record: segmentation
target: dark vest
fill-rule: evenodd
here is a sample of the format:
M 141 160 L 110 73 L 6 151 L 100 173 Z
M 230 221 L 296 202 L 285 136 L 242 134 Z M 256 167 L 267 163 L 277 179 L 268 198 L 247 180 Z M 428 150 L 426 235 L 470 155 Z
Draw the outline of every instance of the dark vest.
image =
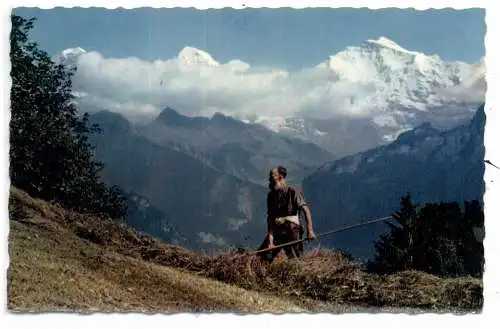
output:
M 297 200 L 299 196 L 296 194 L 301 193 L 295 188 L 290 186 L 283 190 L 273 190 L 268 193 L 267 202 L 268 211 L 268 215 L 274 218 L 281 217 L 298 215 L 300 210 L 298 205 Z

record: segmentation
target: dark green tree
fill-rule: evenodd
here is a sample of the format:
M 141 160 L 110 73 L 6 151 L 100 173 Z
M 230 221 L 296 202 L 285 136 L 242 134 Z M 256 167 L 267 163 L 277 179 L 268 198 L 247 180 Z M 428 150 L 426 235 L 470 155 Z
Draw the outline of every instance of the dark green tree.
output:
M 465 272 L 477 277 L 482 276 L 484 269 L 484 247 L 483 242 L 485 229 L 484 224 L 484 214 L 480 201 L 474 200 L 469 202 L 465 202 L 463 220 L 463 226 L 460 231 L 463 232 L 463 242 L 458 249 L 459 254 L 463 259 Z
M 416 246 L 419 245 L 415 243 L 416 235 L 415 225 L 417 217 L 417 206 L 411 201 L 411 196 L 408 192 L 401 200 L 401 208 L 393 214 L 393 218 L 397 223 L 388 223 L 390 230 L 388 234 L 382 235 L 379 241 L 375 242 L 375 260 L 368 262 L 368 269 L 372 271 L 381 272 L 393 272 L 410 269 L 414 261 Z
M 436 204 L 428 204 L 420 210 L 419 215 L 417 229 L 422 237 L 421 244 L 422 247 L 419 260 L 413 268 L 425 271 L 429 273 L 441 275 L 457 275 L 464 274 L 463 261 L 458 252 L 458 246 L 463 242 L 461 228 L 463 220 L 461 210 L 459 204 L 455 202 L 447 203 L 443 203 Z
M 88 140 L 88 135 L 99 131 L 98 127 L 88 124 L 88 114 L 79 115 L 72 94 L 72 77 L 76 69 L 55 63 L 46 52 L 39 48 L 38 44 L 29 40 L 29 32 L 33 28 L 35 19 L 26 19 L 16 15 L 11 15 L 12 28 L 10 36 L 11 82 L 10 153 L 10 178 L 13 185 L 24 190 L 33 196 L 57 203 L 80 212 L 104 213 L 115 218 L 124 216 L 128 208 L 122 192 L 116 187 L 108 187 L 100 181 L 98 173 L 104 165 L 94 160 L 92 147 Z
M 390 223 L 390 232 L 382 237 L 375 243 L 376 251 L 375 259 L 368 263 L 368 270 L 383 273 L 390 273 L 410 269 L 424 271 L 435 275 L 450 276 L 466 275 L 481 276 L 483 271 L 484 255 L 481 233 L 484 228 L 484 214 L 478 201 L 465 202 L 464 213 L 457 202 L 428 203 L 419 210 L 412 202 L 410 196 L 406 195 L 401 202 L 401 208 L 393 216 L 396 223 Z

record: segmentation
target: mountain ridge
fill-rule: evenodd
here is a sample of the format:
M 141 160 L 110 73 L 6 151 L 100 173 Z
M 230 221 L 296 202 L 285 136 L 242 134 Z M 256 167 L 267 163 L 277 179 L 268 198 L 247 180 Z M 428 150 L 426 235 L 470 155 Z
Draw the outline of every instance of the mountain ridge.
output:
M 313 143 L 275 133 L 259 125 L 243 122 L 237 119 L 218 112 L 210 118 L 200 117 L 187 117 L 170 108 L 166 108 L 149 124 L 140 128 L 140 133 L 151 141 L 157 144 L 176 148 L 214 168 L 231 174 L 241 179 L 250 181 L 263 186 L 267 186 L 267 173 L 273 166 L 282 165 L 289 167 L 292 180 L 299 184 L 304 176 L 318 164 L 334 158 L 332 154 Z
M 478 109 L 473 119 L 468 123 L 447 131 L 440 131 L 427 124 L 401 135 L 395 142 L 331 162 L 323 166 L 303 181 L 304 190 L 311 203 L 312 211 L 320 230 L 328 229 L 333 225 L 347 225 L 366 219 L 388 216 L 397 208 L 401 197 L 410 192 L 415 202 L 419 204 L 438 201 L 454 201 L 461 202 L 474 199 L 482 200 L 484 189 L 483 175 L 484 171 L 484 124 L 485 116 L 483 103 Z M 360 257 L 371 257 L 373 242 L 387 228 L 382 224 L 339 235 L 330 240 L 333 246 L 347 249 Z

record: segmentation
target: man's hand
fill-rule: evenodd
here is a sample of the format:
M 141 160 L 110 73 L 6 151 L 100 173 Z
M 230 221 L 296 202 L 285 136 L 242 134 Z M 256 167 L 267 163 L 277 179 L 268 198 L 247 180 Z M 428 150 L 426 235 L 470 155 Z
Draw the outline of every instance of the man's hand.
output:
M 275 247 L 274 242 L 274 238 L 272 234 L 268 234 L 268 248 L 273 248 Z
M 315 240 L 317 238 L 315 232 L 311 229 L 310 228 L 307 232 L 307 236 L 309 240 Z

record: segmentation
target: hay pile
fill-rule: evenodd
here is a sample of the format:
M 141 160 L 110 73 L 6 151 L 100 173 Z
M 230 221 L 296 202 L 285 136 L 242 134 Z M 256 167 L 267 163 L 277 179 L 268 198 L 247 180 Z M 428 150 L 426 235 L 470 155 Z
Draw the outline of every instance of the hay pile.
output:
M 444 279 L 421 272 L 407 271 L 389 275 L 376 275 L 363 271 L 359 265 L 338 252 L 326 251 L 306 254 L 301 260 L 295 261 L 282 260 L 268 265 L 261 262 L 255 257 L 239 254 L 232 254 L 220 255 L 207 260 L 203 274 L 223 282 L 234 284 L 247 289 L 272 292 L 281 295 L 301 297 L 341 304 L 352 304 L 366 306 L 414 307 L 437 310 L 442 308 L 462 310 L 476 310 L 481 308 L 483 303 L 482 284 L 479 280 L 472 278 Z

